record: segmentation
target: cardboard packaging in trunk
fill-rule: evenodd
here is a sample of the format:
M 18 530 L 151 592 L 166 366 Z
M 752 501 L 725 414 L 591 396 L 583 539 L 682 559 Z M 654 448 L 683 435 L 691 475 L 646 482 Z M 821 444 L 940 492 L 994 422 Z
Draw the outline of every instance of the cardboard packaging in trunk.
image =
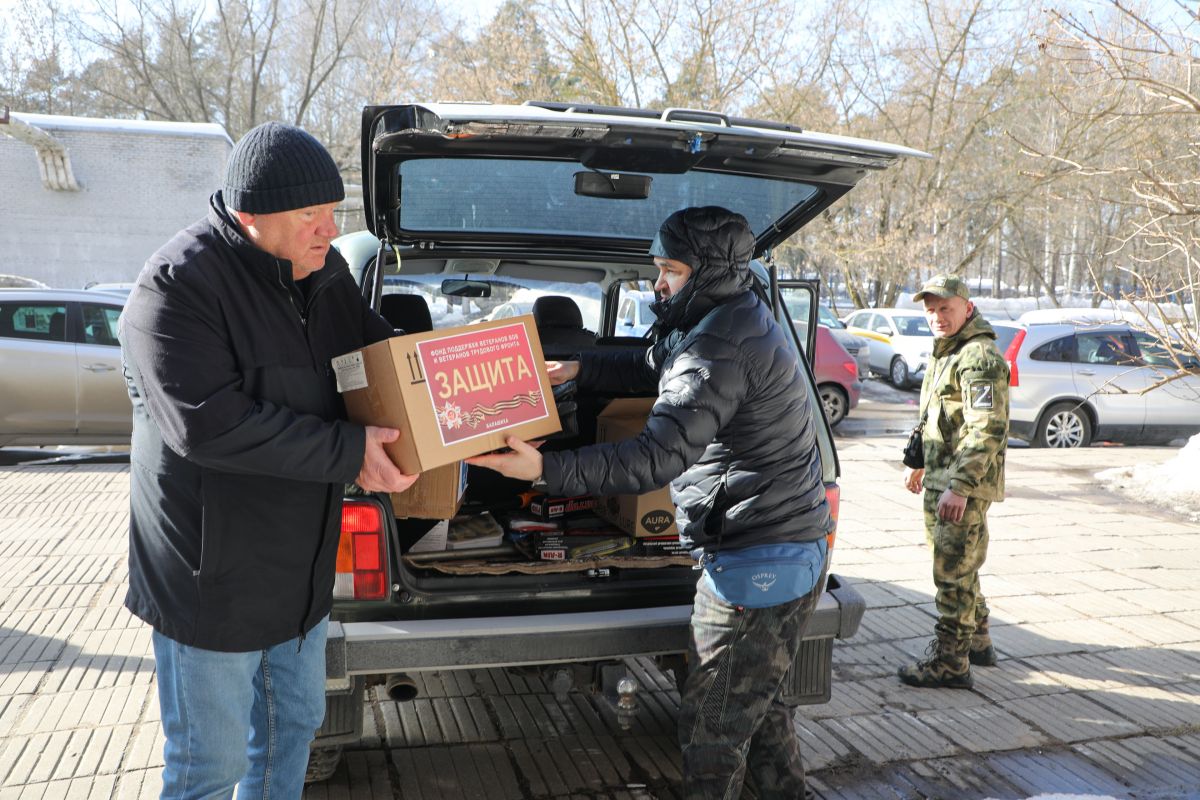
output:
M 637 542 L 637 551 L 639 555 L 650 556 L 690 556 L 690 551 L 681 544 L 678 535 L 660 537 L 638 537 Z
M 633 547 L 635 540 L 626 534 L 611 531 L 577 535 L 545 534 L 531 541 L 533 555 L 539 560 L 570 560 L 604 556 L 630 551 Z
M 530 514 L 539 519 L 548 521 L 591 511 L 595 508 L 595 498 L 590 495 L 567 497 L 552 496 L 544 494 L 534 498 L 530 503 L 529 508 Z
M 394 513 L 397 518 L 414 518 L 447 520 L 457 515 L 462 503 L 467 483 L 467 464 L 461 460 L 423 472 L 409 489 L 400 493 L 391 493 L 390 498 Z
M 529 441 L 561 430 L 533 316 L 527 315 L 504 320 L 395 337 L 335 358 L 332 363 L 351 421 L 400 429 L 400 439 L 384 446 L 392 460 L 405 474 L 423 473 L 465 458 L 505 447 L 505 440 L 510 434 Z
M 675 523 L 675 508 L 671 500 L 668 486 L 640 495 L 614 495 L 598 498 L 594 512 L 637 537 L 677 535 L 678 529 Z M 642 432 L 655 398 L 618 398 L 611 401 L 597 416 L 596 442 L 616 442 L 631 438 Z

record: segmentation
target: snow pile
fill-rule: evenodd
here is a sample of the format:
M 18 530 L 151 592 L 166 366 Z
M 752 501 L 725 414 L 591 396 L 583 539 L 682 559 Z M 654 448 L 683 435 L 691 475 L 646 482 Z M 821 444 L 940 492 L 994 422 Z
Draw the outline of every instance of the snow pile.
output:
M 1200 434 L 1191 438 L 1175 457 L 1160 464 L 1142 464 L 1129 467 L 1117 467 L 1097 473 L 1095 477 L 1103 484 L 1135 500 L 1149 504 L 1168 507 L 1194 521 L 1200 521 Z

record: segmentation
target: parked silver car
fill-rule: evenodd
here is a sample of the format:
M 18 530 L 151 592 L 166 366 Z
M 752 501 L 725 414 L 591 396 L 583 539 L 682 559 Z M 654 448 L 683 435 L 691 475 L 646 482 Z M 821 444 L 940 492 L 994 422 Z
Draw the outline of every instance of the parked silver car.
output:
M 1157 384 L 1178 371 L 1169 351 L 1157 337 L 1124 324 L 1054 324 L 1029 324 L 1016 331 L 1004 354 L 1010 365 L 1010 431 L 1013 436 L 1043 447 L 1083 447 L 1096 440 L 1157 445 L 1200 432 L 1200 365 L 1194 358 L 1183 360 L 1190 373 L 1162 385 Z
M 131 406 L 122 374 L 120 348 L 115 334 L 124 299 L 118 295 L 84 290 L 0 289 L 0 445 L 129 444 L 132 424 Z

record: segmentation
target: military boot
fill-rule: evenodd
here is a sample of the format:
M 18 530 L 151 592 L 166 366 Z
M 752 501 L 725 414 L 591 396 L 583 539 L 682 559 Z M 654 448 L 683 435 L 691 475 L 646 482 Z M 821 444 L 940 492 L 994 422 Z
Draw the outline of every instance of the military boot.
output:
M 968 654 L 969 661 L 971 665 L 992 667 L 997 665 L 997 657 L 990 637 L 988 619 L 986 617 L 977 623 L 976 629 L 972 636 L 970 647 Z
M 926 658 L 900 668 L 897 673 L 902 683 L 923 688 L 953 688 L 970 689 L 974 687 L 966 648 L 959 647 L 953 640 L 934 639 L 926 649 Z

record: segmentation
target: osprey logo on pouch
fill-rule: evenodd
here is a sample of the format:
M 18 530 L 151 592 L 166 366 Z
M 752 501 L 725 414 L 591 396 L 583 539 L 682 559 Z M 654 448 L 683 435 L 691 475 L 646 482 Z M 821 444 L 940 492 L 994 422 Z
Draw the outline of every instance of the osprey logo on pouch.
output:
M 756 574 L 751 577 L 752 584 L 763 592 L 769 591 L 777 579 L 777 575 L 774 573 L 765 572 Z
M 970 403 L 971 408 L 976 409 L 992 409 L 994 405 L 994 396 L 993 385 L 990 383 L 973 383 L 969 385 Z

